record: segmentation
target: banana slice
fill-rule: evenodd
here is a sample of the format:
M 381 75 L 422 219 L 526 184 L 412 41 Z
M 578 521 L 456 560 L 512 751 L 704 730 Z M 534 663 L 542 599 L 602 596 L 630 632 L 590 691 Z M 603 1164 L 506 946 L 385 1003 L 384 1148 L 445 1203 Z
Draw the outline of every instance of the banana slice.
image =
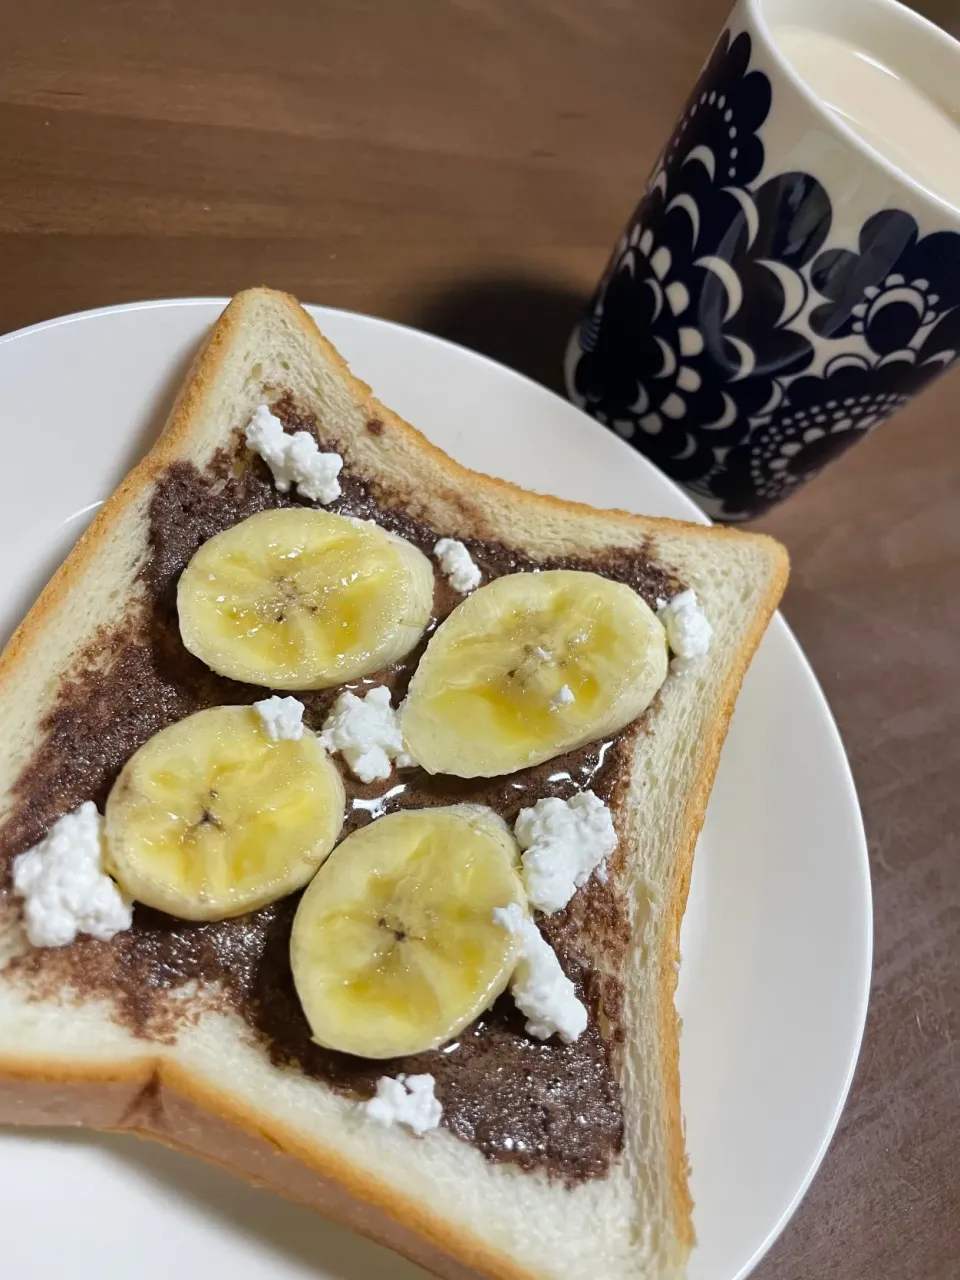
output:
M 293 923 L 290 958 L 296 989 L 317 1044 L 371 1059 L 398 1057 L 436 1048 L 452 1038 L 488 1007 L 505 988 L 518 958 L 518 939 L 495 923 L 493 910 L 516 897 L 525 902 L 518 870 L 518 849 L 505 823 L 491 809 L 465 805 L 403 812 L 386 815 L 344 839 L 304 895 Z
M 120 774 L 108 798 L 105 813 L 106 868 L 131 897 L 154 908 L 188 920 L 216 920 L 250 911 L 291 893 L 309 881 L 332 848 L 343 824 L 345 796 L 340 774 L 309 729 L 301 737 L 272 740 L 263 719 L 252 707 L 220 707 L 198 712 L 157 733 L 134 754 Z
M 220 675 L 274 689 L 305 690 L 332 686 L 384 667 L 408 653 L 418 641 L 429 619 L 433 600 L 433 571 L 430 561 L 411 544 L 373 524 L 314 509 L 290 508 L 260 513 L 213 537 L 199 548 L 180 578 L 177 598 L 181 636 L 187 648 Z
M 402 731 L 410 752 L 428 772 L 470 777 L 507 774 L 615 732 L 637 717 L 649 704 L 666 677 L 668 662 L 667 642 L 661 621 L 632 589 L 589 572 L 558 570 L 505 576 L 478 589 L 449 615 L 430 641 L 409 688 L 401 720 Z

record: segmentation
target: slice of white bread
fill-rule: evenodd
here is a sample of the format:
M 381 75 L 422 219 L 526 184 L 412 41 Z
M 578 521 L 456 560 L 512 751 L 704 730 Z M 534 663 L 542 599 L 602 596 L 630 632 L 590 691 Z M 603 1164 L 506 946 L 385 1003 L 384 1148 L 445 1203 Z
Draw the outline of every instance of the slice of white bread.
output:
M 539 560 L 626 548 L 663 564 L 697 593 L 715 632 L 707 658 L 672 670 L 645 732 L 632 739 L 616 815 L 621 859 L 617 874 L 632 932 L 622 963 L 624 1045 L 616 1060 L 624 1117 L 623 1151 L 605 1174 L 573 1185 L 492 1161 L 442 1127 L 421 1138 L 368 1121 L 355 1101 L 292 1068 L 276 1067 L 236 1013 L 202 1004 L 164 1040 L 138 1038 L 118 1017 L 109 997 L 73 999 L 69 991 L 32 990 L 8 970 L 0 973 L 0 1121 L 18 1124 L 73 1124 L 138 1131 L 197 1154 L 315 1207 L 446 1277 L 488 1276 L 509 1280 L 682 1276 L 693 1236 L 679 1095 L 679 1024 L 674 1008 L 679 931 L 696 843 L 727 725 L 745 669 L 783 590 L 788 570 L 784 549 L 766 537 L 591 508 L 531 493 L 461 467 L 372 397 L 292 297 L 257 288 L 233 300 L 199 354 L 159 442 L 117 489 L 45 590 L 0 658 L 0 828 L 13 809 L 16 779 L 41 742 L 44 717 L 55 703 L 61 678 L 100 633 L 121 620 L 139 592 L 148 546 L 148 508 L 156 479 L 177 459 L 205 466 L 272 390 L 281 389 L 316 417 L 322 437 L 342 452 L 346 470 L 441 534 L 503 542 Z M 7 867 L 0 867 L 0 966 L 26 949 Z M 181 994 L 187 1014 L 193 995 L 188 988 Z

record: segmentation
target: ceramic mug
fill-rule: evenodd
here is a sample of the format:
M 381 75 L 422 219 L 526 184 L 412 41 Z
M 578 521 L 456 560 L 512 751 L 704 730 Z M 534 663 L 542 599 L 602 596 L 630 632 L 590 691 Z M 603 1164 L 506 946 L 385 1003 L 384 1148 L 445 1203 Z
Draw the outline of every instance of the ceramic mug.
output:
M 785 497 L 906 403 L 954 361 L 960 348 L 960 211 L 904 174 L 831 113 L 779 53 L 770 26 L 796 24 L 846 39 L 887 62 L 920 85 L 932 84 L 960 120 L 960 45 L 924 19 L 890 0 L 740 0 L 694 88 L 566 353 L 565 376 L 570 399 L 652 459 L 713 517 L 728 522 L 751 518 Z

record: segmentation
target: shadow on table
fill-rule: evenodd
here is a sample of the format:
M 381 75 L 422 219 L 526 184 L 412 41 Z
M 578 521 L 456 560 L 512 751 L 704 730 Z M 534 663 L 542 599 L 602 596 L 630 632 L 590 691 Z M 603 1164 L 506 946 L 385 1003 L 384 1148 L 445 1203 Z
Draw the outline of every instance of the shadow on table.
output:
M 165 1197 L 177 1197 L 214 1220 L 213 1225 L 259 1241 L 272 1252 L 311 1273 L 334 1280 L 422 1280 L 424 1271 L 393 1253 L 327 1221 L 306 1208 L 251 1185 L 197 1159 L 134 1135 L 104 1134 L 72 1129 L 29 1130 L 31 1141 L 79 1144 L 98 1147 L 112 1158 L 125 1164 L 142 1184 L 160 1186 Z M 183 1245 L 173 1230 L 168 1238 L 172 1263 Z M 163 1247 L 161 1241 L 153 1240 L 151 1249 Z M 25 1137 L 28 1131 L 20 1129 L 16 1136 Z
M 480 352 L 528 376 L 563 395 L 563 357 L 567 341 L 588 300 L 583 293 L 555 282 L 505 276 L 473 280 L 452 284 L 412 309 L 410 324 Z

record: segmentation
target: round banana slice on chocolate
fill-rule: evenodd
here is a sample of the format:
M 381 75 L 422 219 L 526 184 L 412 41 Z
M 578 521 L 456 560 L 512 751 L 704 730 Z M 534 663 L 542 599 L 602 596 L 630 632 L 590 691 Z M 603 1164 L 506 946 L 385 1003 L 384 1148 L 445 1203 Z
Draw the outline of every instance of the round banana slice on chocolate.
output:
M 347 837 L 332 854 L 302 898 L 291 933 L 291 961 L 295 985 L 315 1041 L 328 1048 L 375 1059 L 403 1056 L 439 1047 L 451 1039 L 490 1006 L 507 985 L 518 958 L 519 939 L 495 921 L 494 910 L 512 902 L 525 903 L 516 844 L 503 819 L 483 806 L 461 806 L 390 813 Z
M 467 778 L 508 774 L 619 731 L 647 708 L 668 674 L 668 650 L 664 626 L 637 593 L 628 587 L 590 572 L 557 570 L 505 576 L 479 588 L 453 611 L 433 635 L 411 683 L 400 720 L 404 738 L 413 757 L 430 773 L 445 773 Z
M 191 715 L 154 735 L 127 761 L 108 797 L 105 813 L 106 868 L 130 897 L 154 908 L 188 920 L 218 920 L 256 909 L 299 889 L 311 879 L 334 845 L 344 821 L 345 797 L 341 775 L 312 732 L 305 728 L 297 739 L 275 737 L 252 706 L 217 707 Z
M 358 521 L 326 511 L 296 507 L 262 512 L 213 537 L 198 549 L 179 580 L 177 602 L 181 635 L 186 648 L 220 675 L 273 689 L 306 690 L 334 686 L 379 669 L 405 656 L 417 643 L 429 619 L 433 601 L 434 574 L 430 561 L 413 545 L 370 522 Z

